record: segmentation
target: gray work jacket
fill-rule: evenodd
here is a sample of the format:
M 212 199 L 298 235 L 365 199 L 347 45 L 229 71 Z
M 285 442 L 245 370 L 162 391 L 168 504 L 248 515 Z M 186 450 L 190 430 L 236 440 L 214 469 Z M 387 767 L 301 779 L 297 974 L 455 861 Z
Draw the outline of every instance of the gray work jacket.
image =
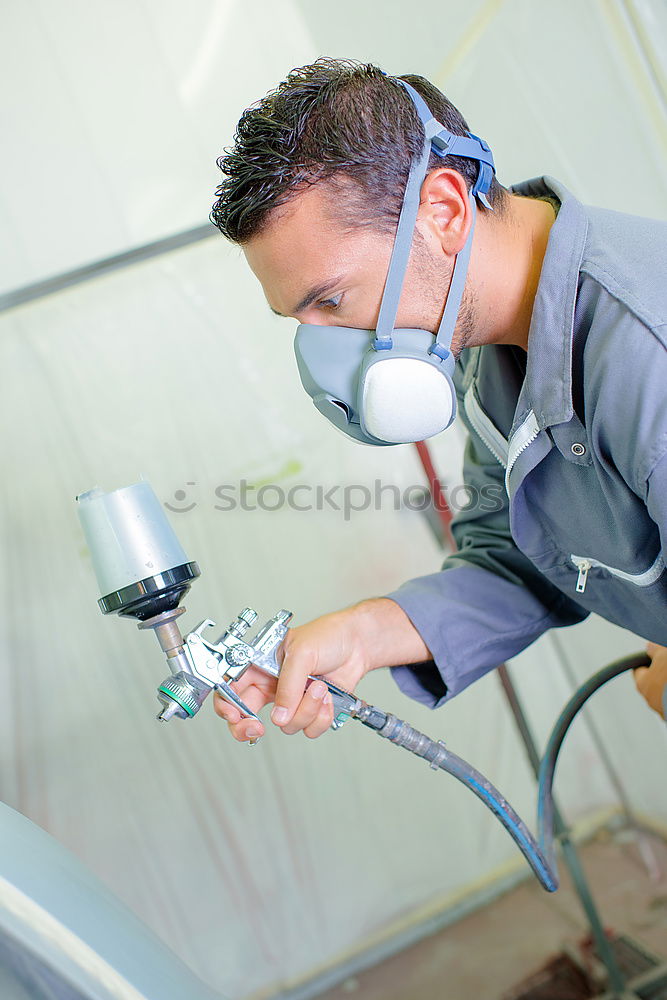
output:
M 394 677 L 405 694 L 436 708 L 494 667 L 517 654 L 549 628 L 580 622 L 592 611 L 646 639 L 667 646 L 667 577 L 664 560 L 667 549 L 667 224 L 582 205 L 554 179 L 540 178 L 517 185 L 512 191 L 525 196 L 558 198 L 561 205 L 551 231 L 532 314 L 527 353 L 509 345 L 487 345 L 462 351 L 455 378 L 461 418 L 469 431 L 463 481 L 472 488 L 470 508 L 456 515 L 452 527 L 459 551 L 446 559 L 441 571 L 409 581 L 388 596 L 402 606 L 433 654 L 433 663 L 393 667 Z

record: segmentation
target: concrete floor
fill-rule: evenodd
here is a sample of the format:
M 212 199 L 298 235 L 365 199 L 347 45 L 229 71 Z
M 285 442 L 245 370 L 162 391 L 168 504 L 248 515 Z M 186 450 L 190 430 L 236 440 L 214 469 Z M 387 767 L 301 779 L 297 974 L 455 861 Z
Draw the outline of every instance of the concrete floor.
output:
M 423 940 L 377 966 L 346 980 L 338 987 L 320 995 L 323 1000 L 499 1000 L 505 992 L 539 968 L 566 945 L 575 946 L 587 934 L 587 926 L 568 876 L 561 868 L 562 886 L 554 895 L 546 893 L 533 878 L 472 915 Z M 635 840 L 626 833 L 610 834 L 604 830 L 581 849 L 582 860 L 606 928 L 629 935 L 650 951 L 667 958 L 667 843 L 650 835 L 650 854 L 660 871 L 650 879 Z

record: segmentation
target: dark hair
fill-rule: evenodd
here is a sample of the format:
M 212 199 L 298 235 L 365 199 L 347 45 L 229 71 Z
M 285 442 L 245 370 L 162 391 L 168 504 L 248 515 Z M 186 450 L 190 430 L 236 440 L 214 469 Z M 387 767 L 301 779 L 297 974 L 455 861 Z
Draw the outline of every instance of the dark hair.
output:
M 370 225 L 393 231 L 397 224 L 411 161 L 423 151 L 424 131 L 413 103 L 402 86 L 374 65 L 323 58 L 292 71 L 278 87 L 244 112 L 238 124 L 233 144 L 217 162 L 224 176 L 209 218 L 230 241 L 242 244 L 258 234 L 272 210 L 286 203 L 305 185 L 325 180 L 342 188 L 340 204 L 351 227 Z M 434 85 L 420 75 L 403 76 L 424 98 L 437 119 L 454 134 L 467 134 L 468 126 L 462 115 Z M 443 159 L 432 153 L 429 169 L 447 165 L 463 175 L 469 189 L 477 177 L 477 162 L 453 156 Z M 506 190 L 494 179 L 488 197 L 494 208 L 502 206 Z

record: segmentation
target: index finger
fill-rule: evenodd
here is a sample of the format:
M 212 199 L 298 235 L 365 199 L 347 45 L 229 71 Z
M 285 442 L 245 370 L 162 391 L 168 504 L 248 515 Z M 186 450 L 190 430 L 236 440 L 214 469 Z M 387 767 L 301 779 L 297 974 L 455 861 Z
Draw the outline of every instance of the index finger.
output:
M 227 721 L 231 734 L 239 741 L 244 741 L 250 738 L 260 738 L 265 732 L 264 726 L 261 720 L 241 716 L 240 711 L 217 692 L 214 696 L 214 709 L 216 714 Z M 253 713 L 257 714 L 271 698 L 266 693 L 254 684 L 249 686 L 244 694 L 243 700 L 247 706 Z
M 283 726 L 291 719 L 300 703 L 306 687 L 309 675 L 314 672 L 317 661 L 317 654 L 313 651 L 300 647 L 295 651 L 285 650 L 276 690 L 274 708 L 271 713 L 271 719 L 277 726 Z
M 242 676 L 232 684 L 233 690 L 244 703 L 255 712 L 273 699 L 276 685 L 276 678 L 263 672 L 253 665 L 247 668 Z M 217 714 L 233 725 L 241 719 L 241 713 L 233 704 L 222 697 L 219 693 L 215 691 L 214 698 L 214 708 Z M 260 692 L 263 698 L 262 702 L 257 700 L 257 693 L 249 694 L 253 692 Z

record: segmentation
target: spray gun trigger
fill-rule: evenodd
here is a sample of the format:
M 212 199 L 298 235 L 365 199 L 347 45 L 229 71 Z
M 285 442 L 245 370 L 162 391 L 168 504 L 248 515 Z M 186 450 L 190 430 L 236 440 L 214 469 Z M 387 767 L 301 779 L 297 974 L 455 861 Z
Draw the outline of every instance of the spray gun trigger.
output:
M 224 681 L 220 681 L 215 685 L 215 689 L 222 697 L 233 705 L 241 712 L 242 716 L 254 719 L 259 722 L 258 716 L 250 710 L 250 709 L 238 696 L 228 683 Z

